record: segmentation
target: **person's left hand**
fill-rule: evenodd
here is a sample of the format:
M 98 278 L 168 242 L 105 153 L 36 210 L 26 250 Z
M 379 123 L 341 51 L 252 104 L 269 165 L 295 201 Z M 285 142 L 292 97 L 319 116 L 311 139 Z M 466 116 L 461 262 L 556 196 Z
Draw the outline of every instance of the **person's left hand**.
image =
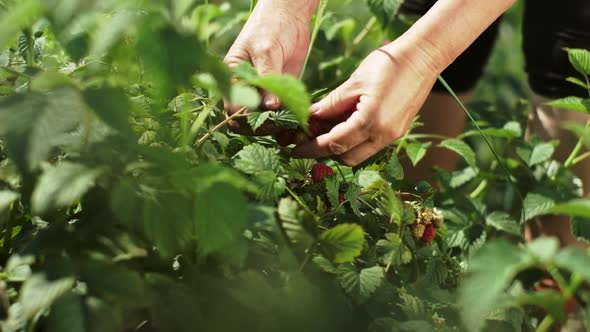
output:
M 392 43 L 388 52 L 381 49 L 371 53 L 360 65 L 348 80 L 311 108 L 311 117 L 320 120 L 332 120 L 357 109 L 346 121 L 335 126 L 331 131 L 295 148 L 292 156 L 304 158 L 332 157 L 349 166 L 354 166 L 364 161 L 406 133 L 414 117 L 424 103 L 434 84 L 439 73 L 438 69 L 427 52 L 416 51 L 408 52 L 397 51 Z M 412 56 L 408 54 L 419 54 L 422 56 Z

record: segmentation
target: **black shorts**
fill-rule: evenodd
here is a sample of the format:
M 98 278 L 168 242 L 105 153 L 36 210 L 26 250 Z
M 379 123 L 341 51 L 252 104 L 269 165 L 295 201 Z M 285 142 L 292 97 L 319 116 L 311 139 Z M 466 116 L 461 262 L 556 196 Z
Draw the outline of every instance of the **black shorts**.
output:
M 584 97 L 589 95 L 584 89 L 565 81 L 570 76 L 580 77 L 569 63 L 567 53 L 562 49 L 567 48 L 581 48 L 590 49 L 590 0 L 525 0 L 525 5 L 523 25 L 523 47 L 529 83 L 534 93 L 551 98 L 557 98 L 572 95 Z M 465 92 L 473 88 L 482 74 L 493 47 L 498 34 L 499 20 L 493 24 L 452 64 L 441 74 L 457 92 Z M 436 0 L 405 0 L 401 10 L 403 14 L 423 15 L 433 6 Z M 434 90 L 441 90 L 442 86 L 436 85 Z

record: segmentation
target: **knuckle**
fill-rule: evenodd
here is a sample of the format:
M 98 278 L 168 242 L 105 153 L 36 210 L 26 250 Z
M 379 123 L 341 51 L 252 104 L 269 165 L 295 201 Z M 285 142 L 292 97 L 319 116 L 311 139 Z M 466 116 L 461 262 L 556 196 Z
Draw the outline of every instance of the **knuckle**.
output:
M 352 158 L 348 157 L 343 157 L 345 158 L 340 158 L 339 162 L 340 161 L 343 165 L 350 167 L 354 167 L 361 163 L 360 162 Z
M 343 144 L 336 142 L 332 142 L 328 143 L 328 148 L 329 152 L 333 155 L 340 155 L 348 151 L 348 148 Z
M 276 48 L 276 44 L 273 41 L 265 39 L 263 40 L 257 41 L 255 45 L 255 50 L 257 54 L 261 54 L 262 55 L 267 56 L 273 53 L 273 52 Z

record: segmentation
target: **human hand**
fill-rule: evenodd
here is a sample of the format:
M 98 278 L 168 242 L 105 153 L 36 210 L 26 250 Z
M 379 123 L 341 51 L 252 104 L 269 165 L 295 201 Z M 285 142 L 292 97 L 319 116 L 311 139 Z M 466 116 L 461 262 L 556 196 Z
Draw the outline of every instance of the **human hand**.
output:
M 259 1 L 243 29 L 225 57 L 225 61 L 230 67 L 234 67 L 243 62 L 249 62 L 254 66 L 259 75 L 278 74 L 289 74 L 298 77 L 301 71 L 309 48 L 310 40 L 309 22 L 313 9 L 307 13 L 299 8 L 300 12 L 281 1 L 270 0 L 272 1 Z M 281 103 L 277 97 L 262 90 L 262 107 L 268 110 L 278 110 Z M 254 134 L 245 121 L 236 120 L 229 123 L 233 131 L 244 134 Z M 242 107 L 226 103 L 226 111 L 232 115 Z M 273 129 L 268 126 L 264 126 L 255 134 L 264 135 L 271 133 Z
M 312 117 L 321 121 L 335 119 L 356 109 L 347 120 L 335 126 L 331 131 L 295 148 L 292 155 L 303 158 L 332 157 L 349 166 L 354 166 L 364 161 L 406 133 L 414 117 L 424 103 L 440 72 L 439 68 L 432 63 L 428 54 L 418 51 L 407 52 L 405 47 L 396 47 L 395 42 L 387 46 L 388 51 L 380 49 L 370 54 L 360 65 L 347 81 L 323 99 L 311 107 Z

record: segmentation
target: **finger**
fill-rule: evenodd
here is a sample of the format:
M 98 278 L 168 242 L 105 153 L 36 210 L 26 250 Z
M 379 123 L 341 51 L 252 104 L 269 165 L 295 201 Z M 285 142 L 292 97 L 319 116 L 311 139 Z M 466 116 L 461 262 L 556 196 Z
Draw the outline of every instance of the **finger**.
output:
M 314 140 L 297 147 L 293 152 L 293 156 L 303 158 L 317 158 L 343 154 L 357 146 L 369 138 L 369 127 L 364 115 L 358 111 L 346 121 L 336 126 L 327 134 L 319 136 Z
M 381 150 L 385 146 L 382 146 L 377 142 L 371 140 L 367 140 L 359 145 L 335 158 L 343 164 L 351 167 L 356 166 L 363 162 Z
M 264 43 L 258 46 L 251 59 L 254 66 L 260 76 L 275 74 L 282 74 L 283 64 L 283 56 L 281 51 L 280 53 L 280 48 L 273 44 Z M 262 91 L 262 101 L 264 108 L 271 110 L 277 110 L 280 106 L 280 101 L 277 97 L 266 91 Z
M 344 113 L 348 113 L 355 109 L 355 107 L 359 100 L 360 94 L 360 89 L 358 83 L 350 79 L 331 92 L 324 98 L 310 107 L 314 117 L 328 119 L 338 117 Z

